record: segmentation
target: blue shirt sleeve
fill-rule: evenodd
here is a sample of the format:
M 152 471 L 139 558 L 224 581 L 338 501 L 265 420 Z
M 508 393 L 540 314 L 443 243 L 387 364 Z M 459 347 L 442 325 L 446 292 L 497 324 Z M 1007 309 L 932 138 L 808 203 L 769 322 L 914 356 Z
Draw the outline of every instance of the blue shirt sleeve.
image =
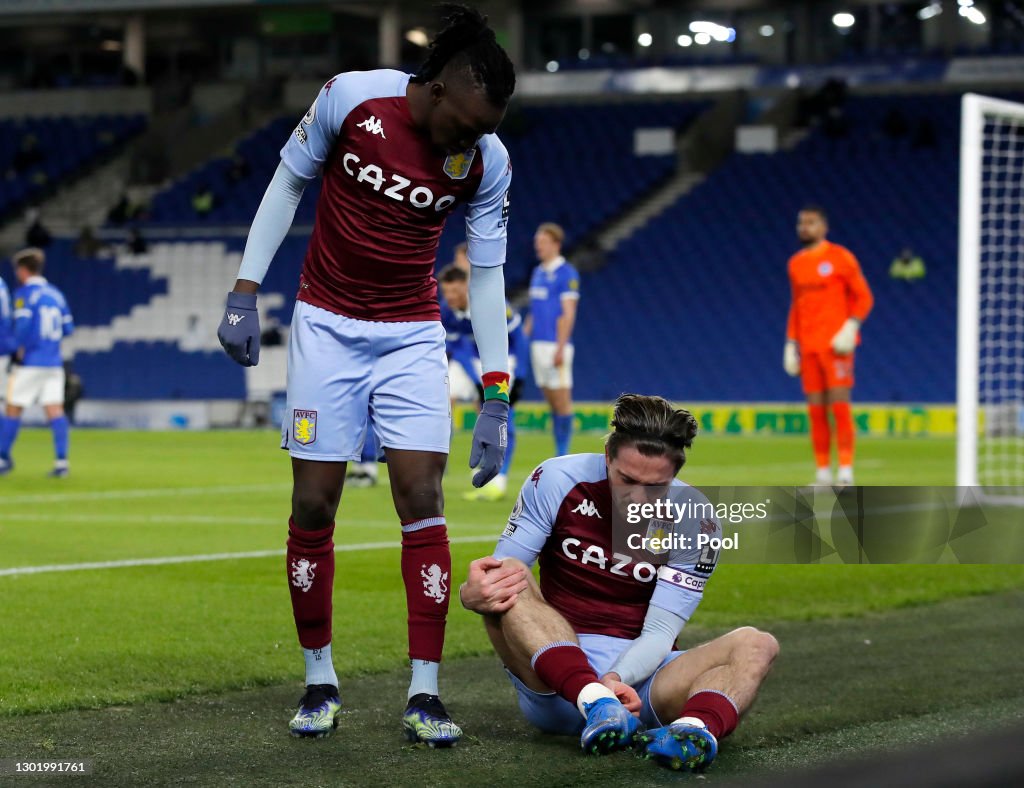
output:
M 526 354 L 526 343 L 525 336 L 523 332 L 523 323 L 522 318 L 519 313 L 510 306 L 507 306 L 507 326 L 509 350 L 509 356 L 517 358 L 517 360 L 524 358 Z
M 481 138 L 479 145 L 483 161 L 484 170 L 480 185 L 472 200 L 468 204 L 466 214 L 467 252 L 471 265 L 479 267 L 496 267 L 504 264 L 506 255 L 507 222 L 509 210 L 509 191 L 511 180 L 511 162 L 507 151 L 496 135 L 490 134 Z
M 60 307 L 62 316 L 63 328 L 63 334 L 65 337 L 69 336 L 73 333 L 75 328 L 72 314 L 65 297 L 61 294 L 60 303 Z
M 28 292 L 23 288 L 16 291 L 14 306 L 14 335 L 16 348 L 23 347 L 28 344 L 33 334 L 33 326 L 35 319 L 35 312 L 28 305 L 27 300 Z
M 324 85 L 280 152 L 282 161 L 296 175 L 307 180 L 315 178 L 320 172 L 334 145 L 337 136 L 347 115 L 358 105 L 371 98 L 398 95 L 408 81 L 408 76 L 397 71 L 383 70 L 361 72 L 346 72 L 335 76 Z
M 580 288 L 579 273 L 569 264 L 567 263 L 561 266 L 559 281 L 558 298 L 571 298 L 578 299 L 580 294 Z
M 15 350 L 13 328 L 13 323 L 9 291 L 4 283 L 0 280 L 0 355 L 7 355 Z

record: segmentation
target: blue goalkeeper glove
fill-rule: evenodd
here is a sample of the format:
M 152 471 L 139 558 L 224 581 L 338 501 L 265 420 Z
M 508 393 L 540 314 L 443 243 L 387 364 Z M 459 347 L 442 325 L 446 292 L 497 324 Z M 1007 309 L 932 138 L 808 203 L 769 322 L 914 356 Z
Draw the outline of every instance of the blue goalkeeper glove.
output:
M 507 424 L 510 404 L 500 399 L 491 399 L 484 402 L 473 432 L 472 446 L 469 464 L 470 468 L 478 468 L 472 479 L 473 487 L 482 487 L 497 475 L 502 466 L 507 445 Z
M 260 343 L 260 331 L 259 318 L 256 306 L 257 298 L 255 294 L 246 294 L 232 291 L 228 294 L 225 312 L 218 329 L 218 339 L 230 357 L 242 366 L 255 366 L 259 363 Z

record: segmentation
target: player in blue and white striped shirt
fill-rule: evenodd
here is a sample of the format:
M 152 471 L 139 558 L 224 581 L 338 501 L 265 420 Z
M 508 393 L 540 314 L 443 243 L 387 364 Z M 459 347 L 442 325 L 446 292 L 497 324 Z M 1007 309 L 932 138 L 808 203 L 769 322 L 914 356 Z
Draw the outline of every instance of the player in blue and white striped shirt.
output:
M 17 253 L 13 259 L 17 279 L 21 285 L 14 295 L 14 341 L 17 364 L 13 369 L 9 385 L 6 415 L 0 422 L 0 476 L 14 469 L 10 453 L 16 439 L 23 409 L 37 403 L 42 405 L 53 432 L 56 461 L 50 476 L 60 478 L 68 475 L 69 422 L 64 412 L 65 375 L 60 342 L 74 331 L 73 319 L 63 294 L 41 275 L 45 262 L 44 252 L 37 248 L 28 248 Z
M 568 455 L 573 423 L 572 386 L 572 368 L 574 349 L 572 338 L 579 298 L 579 273 L 560 253 L 565 231 L 558 225 L 544 222 L 535 233 L 535 250 L 540 264 L 533 272 L 529 290 L 531 309 L 525 330 L 531 341 L 531 362 L 535 381 L 543 393 L 552 411 L 553 427 L 557 456 Z

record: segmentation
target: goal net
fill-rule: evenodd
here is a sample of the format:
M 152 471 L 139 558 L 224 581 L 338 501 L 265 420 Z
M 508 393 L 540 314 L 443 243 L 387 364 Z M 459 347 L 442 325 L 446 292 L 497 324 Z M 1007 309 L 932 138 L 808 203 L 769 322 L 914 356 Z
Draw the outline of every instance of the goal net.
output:
M 962 99 L 961 130 L 959 244 L 958 370 L 957 393 L 958 420 L 957 485 L 983 487 L 984 498 L 1024 504 L 1024 105 L 967 93 Z

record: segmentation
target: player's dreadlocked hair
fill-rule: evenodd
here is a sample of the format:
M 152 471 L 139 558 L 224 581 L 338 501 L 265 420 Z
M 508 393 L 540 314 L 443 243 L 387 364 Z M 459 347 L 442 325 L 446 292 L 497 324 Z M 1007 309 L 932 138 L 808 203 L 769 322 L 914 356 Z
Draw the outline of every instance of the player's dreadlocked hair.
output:
M 514 67 L 506 52 L 497 42 L 494 31 L 487 25 L 487 18 L 474 9 L 458 4 L 446 3 L 441 5 L 443 27 L 430 43 L 428 56 L 412 79 L 414 83 L 424 84 L 436 79 L 446 65 L 450 65 L 456 68 L 466 68 L 475 84 L 485 90 L 488 100 L 497 107 L 505 107 L 515 89 L 515 76 Z
M 613 431 L 606 439 L 609 458 L 614 459 L 621 447 L 632 446 L 645 456 L 667 456 L 674 462 L 676 473 L 686 461 L 685 449 L 690 448 L 698 430 L 697 419 L 686 409 L 674 409 L 670 403 L 662 397 L 633 394 L 623 394 L 615 401 L 612 422 Z

